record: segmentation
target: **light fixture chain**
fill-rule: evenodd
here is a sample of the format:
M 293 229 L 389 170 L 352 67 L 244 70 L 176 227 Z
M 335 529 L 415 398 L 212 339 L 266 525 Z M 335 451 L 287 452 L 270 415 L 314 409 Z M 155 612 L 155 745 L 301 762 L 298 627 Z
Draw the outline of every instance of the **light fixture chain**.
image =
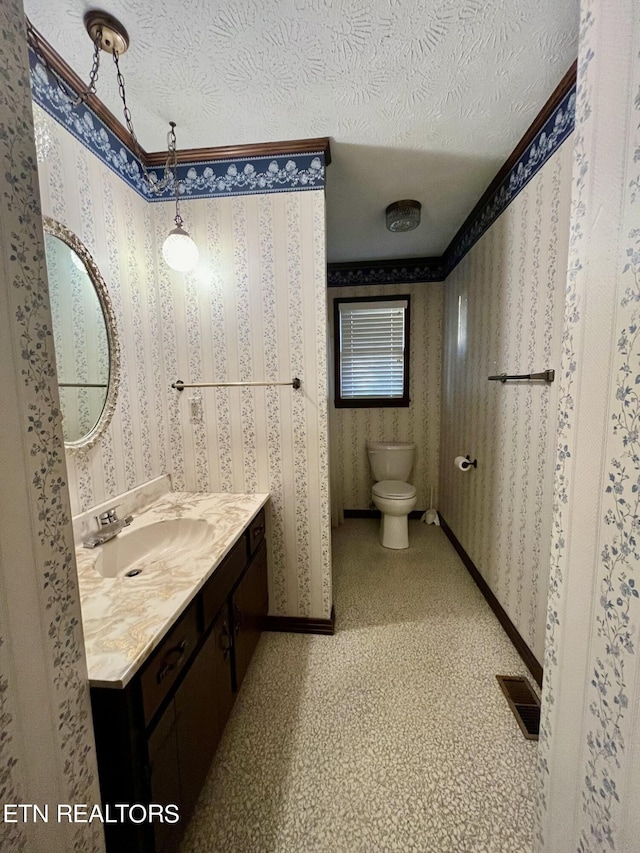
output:
M 172 128 L 169 135 L 169 147 L 164 176 L 161 180 L 153 179 L 144 163 L 144 156 L 135 132 L 130 111 L 126 99 L 126 91 L 124 78 L 120 70 L 118 54 L 114 49 L 113 58 L 116 69 L 116 73 L 119 92 L 123 105 L 123 116 L 133 144 L 134 152 L 139 162 L 148 185 L 155 194 L 161 193 L 170 182 L 177 167 L 177 159 L 175 146 L 176 138 L 173 129 L 176 123 L 172 123 Z M 171 145 L 171 136 L 172 134 L 173 149 Z
M 29 44 L 35 53 L 38 59 L 44 66 L 49 75 L 56 83 L 59 91 L 64 99 L 74 108 L 85 102 L 88 96 L 95 93 L 99 70 L 102 32 L 100 27 L 97 32 L 94 43 L 94 53 L 89 86 L 83 91 L 74 96 L 70 95 L 68 84 L 64 84 L 47 59 L 45 52 L 41 45 L 39 36 L 28 17 L 25 16 L 27 39 Z
M 88 94 L 95 94 L 99 74 L 100 58 L 102 35 L 102 28 L 97 28 L 94 44 L 94 52 L 92 68 L 90 74 L 90 80 L 88 89 L 82 97 L 83 102 Z
M 174 218 L 176 226 L 182 228 L 184 221 L 180 213 L 179 186 L 178 181 L 176 175 L 175 184 L 175 192 L 176 210 L 176 214 Z
M 94 52 L 88 87 L 83 92 L 76 94 L 67 83 L 62 81 L 47 59 L 47 50 L 43 47 L 41 38 L 26 15 L 25 22 L 28 43 L 51 78 L 55 81 L 60 92 L 65 101 L 75 108 L 86 101 L 91 94 L 95 96 L 100 66 L 100 55 L 102 50 L 111 51 L 116 71 L 119 94 L 123 104 L 123 114 L 132 145 L 133 152 L 139 163 L 146 184 L 153 193 L 158 195 L 173 182 L 177 198 L 178 191 L 177 154 L 175 128 L 175 122 L 170 122 L 171 129 L 168 135 L 168 150 L 162 179 L 158 180 L 155 174 L 150 173 L 144 162 L 145 155 L 138 141 L 133 125 L 131 113 L 127 103 L 125 81 L 120 69 L 117 44 L 121 45 L 123 53 L 128 48 L 129 42 L 125 29 L 115 20 L 106 15 L 107 36 L 118 36 L 113 44 L 108 40 L 103 44 L 104 29 L 101 21 L 90 20 L 87 25 L 88 32 L 93 34 Z
M 175 131 L 176 123 L 170 120 L 170 130 L 167 136 L 168 154 L 165 168 L 166 170 L 165 174 L 169 174 L 169 170 L 171 170 L 176 207 L 176 214 L 174 219 L 176 226 L 181 228 L 183 224 L 183 220 L 180 214 L 179 185 L 177 170 L 176 136 Z

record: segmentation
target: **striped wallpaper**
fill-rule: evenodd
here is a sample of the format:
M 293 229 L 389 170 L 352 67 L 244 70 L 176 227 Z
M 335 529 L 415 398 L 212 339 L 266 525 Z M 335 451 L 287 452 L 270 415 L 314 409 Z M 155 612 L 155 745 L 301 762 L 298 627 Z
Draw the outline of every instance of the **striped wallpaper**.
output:
M 185 225 L 200 247 L 201 265 L 186 278 L 158 264 L 163 366 L 166 382 L 286 381 L 299 377 L 303 386 L 297 391 L 290 387 L 168 390 L 162 397 L 169 437 L 169 461 L 175 489 L 271 493 L 270 584 L 271 614 L 329 618 L 332 604 L 329 514 L 326 325 L 326 278 L 324 196 L 322 190 L 195 200 L 182 206 Z M 160 245 L 175 213 L 172 203 L 153 205 L 156 242 Z
M 504 372 L 512 374 L 536 372 L 552 367 L 558 372 L 567 259 L 572 142 L 564 143 L 449 275 L 445 287 L 442 441 L 439 510 L 539 661 L 543 660 L 552 504 L 553 460 L 558 385 L 489 382 L 486 377 Z M 453 467 L 455 456 L 468 454 L 478 459 L 478 468 L 464 473 Z

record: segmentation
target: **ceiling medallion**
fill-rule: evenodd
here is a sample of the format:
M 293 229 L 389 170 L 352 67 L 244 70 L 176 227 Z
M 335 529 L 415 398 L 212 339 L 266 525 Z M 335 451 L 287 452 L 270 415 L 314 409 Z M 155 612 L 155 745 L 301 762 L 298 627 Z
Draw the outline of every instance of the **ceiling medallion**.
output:
M 94 45 L 97 43 L 100 49 L 111 54 L 123 55 L 129 47 L 129 36 L 122 24 L 116 19 L 106 13 L 96 10 L 90 10 L 84 16 L 83 20 L 87 31 Z
M 405 199 L 390 204 L 386 209 L 386 225 L 387 229 L 393 232 L 405 232 L 413 230 L 420 224 L 420 217 L 421 205 L 419 201 Z

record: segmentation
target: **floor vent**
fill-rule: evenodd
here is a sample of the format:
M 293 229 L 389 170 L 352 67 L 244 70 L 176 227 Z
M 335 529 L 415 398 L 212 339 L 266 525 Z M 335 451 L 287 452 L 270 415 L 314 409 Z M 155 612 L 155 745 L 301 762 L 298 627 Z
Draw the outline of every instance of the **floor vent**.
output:
M 525 737 L 532 740 L 538 740 L 540 720 L 540 701 L 532 689 L 527 679 L 523 677 L 503 676 L 498 675 L 496 677 L 512 711 Z

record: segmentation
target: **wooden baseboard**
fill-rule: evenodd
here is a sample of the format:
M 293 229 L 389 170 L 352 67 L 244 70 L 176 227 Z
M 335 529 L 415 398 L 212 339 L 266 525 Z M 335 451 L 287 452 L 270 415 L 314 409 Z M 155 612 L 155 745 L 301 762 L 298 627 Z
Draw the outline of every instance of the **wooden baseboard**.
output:
M 267 616 L 264 626 L 264 630 L 278 632 L 286 632 L 329 635 L 335 634 L 335 608 L 332 607 L 330 619 L 325 619 L 298 617 Z
M 543 668 L 517 629 L 477 568 L 439 512 L 440 525 L 491 608 L 525 664 L 538 685 L 542 687 Z
M 380 518 L 381 514 L 379 510 L 361 509 L 346 509 L 342 511 L 345 518 Z M 424 514 L 425 510 L 415 510 L 408 514 L 409 519 L 419 520 Z

